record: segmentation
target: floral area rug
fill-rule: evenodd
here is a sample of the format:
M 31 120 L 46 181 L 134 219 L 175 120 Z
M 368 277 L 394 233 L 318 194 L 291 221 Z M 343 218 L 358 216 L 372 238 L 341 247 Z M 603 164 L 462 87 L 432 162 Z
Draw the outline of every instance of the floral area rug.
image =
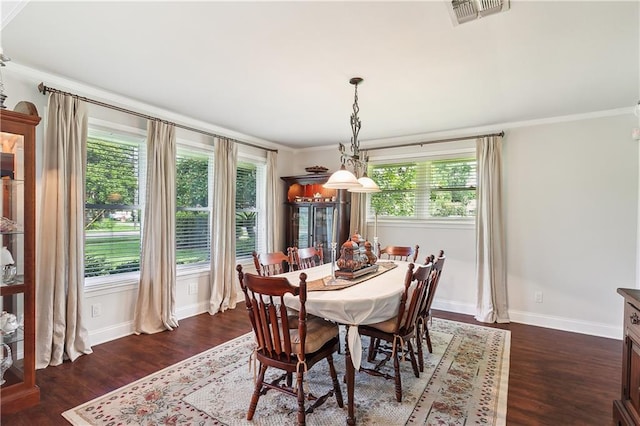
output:
M 393 381 L 360 373 L 356 374 L 355 397 L 357 423 L 364 425 L 474 425 L 505 425 L 506 417 L 510 340 L 510 331 L 478 326 L 434 318 L 430 330 L 434 353 L 425 352 L 425 367 L 419 378 L 414 377 L 409 360 L 401 362 L 403 403 L 396 403 Z M 297 399 L 272 390 L 261 397 L 252 422 L 246 421 L 246 413 L 253 390 L 254 376 L 249 360 L 254 346 L 253 334 L 249 333 L 137 381 L 65 412 L 63 416 L 74 425 L 274 425 L 296 424 Z M 339 408 L 333 396 L 306 418 L 308 425 L 329 425 L 344 424 L 346 420 L 346 387 L 343 383 L 345 408 Z M 306 375 L 310 392 L 316 395 L 324 394 L 331 386 L 327 363 L 321 360 Z M 340 377 L 344 372 L 344 356 L 336 353 L 334 360 Z M 278 370 L 269 369 L 267 375 L 277 376 Z

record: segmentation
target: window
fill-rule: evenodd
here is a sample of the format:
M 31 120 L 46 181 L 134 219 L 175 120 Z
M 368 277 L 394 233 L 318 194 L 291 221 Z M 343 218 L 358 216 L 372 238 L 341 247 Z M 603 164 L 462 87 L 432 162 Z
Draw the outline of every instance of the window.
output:
M 463 218 L 474 217 L 476 213 L 476 157 L 465 157 L 461 158 L 431 159 L 385 164 L 370 164 L 368 174 L 380 187 L 382 192 L 370 194 L 369 215 L 378 215 L 383 217 L 413 219 L 444 218 Z
M 143 182 L 144 160 L 144 150 L 141 138 L 91 130 L 87 142 L 87 162 L 85 184 L 85 277 L 94 277 L 139 271 L 140 263 L 142 210 L 138 194 L 143 193 L 140 182 Z
M 265 193 L 266 184 L 265 179 L 265 171 L 266 165 L 262 162 L 251 160 L 242 159 L 238 161 L 236 178 L 236 258 L 250 257 L 253 250 L 260 252 L 264 251 L 264 237 L 263 232 Z
M 211 237 L 210 230 L 210 216 L 211 212 L 210 193 L 212 173 L 213 156 L 193 149 L 179 148 L 177 153 L 176 168 L 176 259 L 177 265 L 189 265 L 194 266 L 209 262 L 211 253 L 210 246 Z

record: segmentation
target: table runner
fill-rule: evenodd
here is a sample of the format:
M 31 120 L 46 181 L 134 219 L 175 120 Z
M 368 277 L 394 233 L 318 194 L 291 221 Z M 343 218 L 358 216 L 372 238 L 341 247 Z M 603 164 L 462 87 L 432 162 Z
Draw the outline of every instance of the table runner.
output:
M 328 276 L 307 282 L 307 291 L 328 291 L 344 289 L 368 280 L 397 267 L 397 265 L 393 262 L 380 262 L 376 264 L 379 266 L 377 271 L 352 279 L 335 278 L 335 283 L 329 283 L 332 277 Z

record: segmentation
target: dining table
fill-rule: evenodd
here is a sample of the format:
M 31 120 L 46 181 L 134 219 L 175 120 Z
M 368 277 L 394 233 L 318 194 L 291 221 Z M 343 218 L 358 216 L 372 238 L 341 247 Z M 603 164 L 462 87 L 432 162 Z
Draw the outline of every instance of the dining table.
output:
M 397 315 L 409 262 L 401 261 L 379 262 L 376 272 L 353 279 L 334 278 L 333 269 L 330 263 L 298 271 L 287 272 L 278 276 L 285 276 L 293 285 L 299 285 L 301 273 L 307 274 L 307 289 L 306 312 L 311 314 L 346 326 L 345 375 L 347 390 L 348 409 L 347 424 L 354 425 L 356 421 L 354 402 L 355 374 L 360 368 L 363 350 L 361 338 L 358 329 L 360 325 L 373 324 L 387 320 Z M 285 305 L 297 311 L 300 307 L 299 298 L 289 295 L 285 299 Z

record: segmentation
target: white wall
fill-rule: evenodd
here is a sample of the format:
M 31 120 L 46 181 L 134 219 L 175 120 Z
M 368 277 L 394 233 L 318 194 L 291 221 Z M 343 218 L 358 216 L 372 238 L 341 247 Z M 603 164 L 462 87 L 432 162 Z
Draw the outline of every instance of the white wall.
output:
M 637 206 L 638 188 L 638 143 L 630 138 L 635 116 L 625 115 L 519 128 L 507 131 L 504 146 L 504 175 L 508 286 L 510 314 L 514 321 L 621 338 L 623 300 L 616 293 L 617 287 L 635 287 Z M 543 304 L 534 303 L 535 291 L 543 292 Z
M 622 301 L 615 291 L 617 287 L 635 287 L 636 249 L 636 230 L 638 214 L 638 145 L 629 137 L 631 128 L 638 125 L 637 118 L 629 113 L 553 123 L 505 125 L 504 160 L 505 219 L 510 317 L 513 321 L 618 338 L 622 336 Z M 420 257 L 443 248 L 448 254 L 447 264 L 435 304 L 436 308 L 472 314 L 475 306 L 475 230 L 473 226 L 434 226 L 402 227 L 380 221 L 378 227 L 379 241 L 404 245 L 420 244 Z M 86 292 L 84 310 L 92 343 L 96 344 L 130 334 L 136 291 L 135 282 Z M 3 72 L 8 107 L 12 108 L 19 100 L 32 101 L 44 119 L 37 129 L 37 172 L 40 177 L 46 97 L 38 93 L 36 86 L 42 78 L 38 73 L 13 71 L 10 64 Z M 307 166 L 322 165 L 336 171 L 340 164 L 336 147 L 295 151 L 279 148 L 279 176 L 302 174 Z M 209 296 L 206 274 L 178 276 L 177 313 L 182 318 L 206 311 Z M 115 113 L 94 107 L 92 114 L 111 121 Z M 91 318 L 90 309 L 93 304 L 101 304 L 102 316 Z M 141 120 L 129 117 L 126 125 L 145 127 Z M 535 291 L 543 292 L 543 303 L 534 303 Z M 197 294 L 188 294 L 189 283 L 196 283 Z M 387 141 L 387 147 L 399 141 Z M 369 226 L 368 236 L 374 232 Z
M 544 122 L 505 125 L 503 174 L 509 313 L 512 321 L 621 339 L 623 302 L 616 292 L 617 287 L 635 287 L 637 206 L 638 202 L 638 143 L 632 140 L 629 134 L 638 121 L 629 110 L 607 115 L 558 118 Z M 378 231 L 381 244 L 420 245 L 420 257 L 443 248 L 448 256 L 434 308 L 475 315 L 476 296 L 475 277 L 475 226 L 431 225 L 404 226 L 379 220 Z M 337 149 L 300 151 L 296 157 L 299 171 L 308 165 L 317 164 L 335 168 L 339 157 Z M 391 146 L 397 141 L 376 141 L 375 146 Z M 542 292 L 543 303 L 534 303 L 535 292 Z M 430 145 L 433 150 L 444 149 L 444 144 Z M 370 224 L 367 235 L 374 235 Z M 422 140 L 438 139 L 425 136 Z

